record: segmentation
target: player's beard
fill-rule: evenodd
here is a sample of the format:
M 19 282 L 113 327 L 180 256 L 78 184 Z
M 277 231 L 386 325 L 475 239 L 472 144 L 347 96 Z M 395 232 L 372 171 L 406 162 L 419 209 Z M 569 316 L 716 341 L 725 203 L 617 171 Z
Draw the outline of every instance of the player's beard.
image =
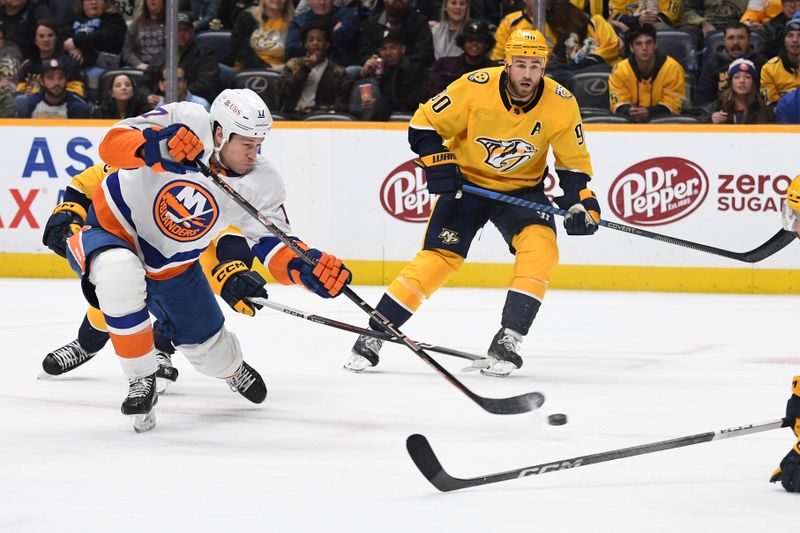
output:
M 517 100 L 526 101 L 530 99 L 534 93 L 535 90 L 538 83 L 531 78 L 524 79 L 519 82 L 514 81 L 509 76 L 507 83 L 507 90 L 513 98 Z M 523 83 L 527 84 L 524 86 L 521 84 Z

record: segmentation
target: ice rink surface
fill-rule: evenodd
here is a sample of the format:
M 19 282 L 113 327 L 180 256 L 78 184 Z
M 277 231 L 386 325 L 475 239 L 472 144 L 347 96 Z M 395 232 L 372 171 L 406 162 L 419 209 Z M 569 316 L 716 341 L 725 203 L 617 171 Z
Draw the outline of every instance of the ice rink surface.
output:
M 197 374 L 179 354 L 174 358 L 181 376 L 157 405 L 158 426 L 147 434 L 136 434 L 118 408 L 128 388 L 109 345 L 89 363 L 58 379 L 37 380 L 43 355 L 75 337 L 84 309 L 76 280 L 1 280 L 3 363 L 0 391 L 0 522 L 1 532 L 212 532 L 235 531 L 304 532 L 591 532 L 792 531 L 800 517 L 800 497 L 766 481 L 795 440 L 788 428 L 444 494 L 435 490 L 417 471 L 404 449 L 409 434 L 424 433 L 452 476 L 471 477 L 581 455 L 783 417 L 792 376 L 800 372 L 797 337 L 800 297 L 578 292 L 552 291 L 523 347 L 524 367 L 506 380 L 459 373 L 463 359 L 434 355 L 478 394 L 500 398 L 539 389 L 548 399 L 537 414 L 498 416 L 485 413 L 403 346 L 385 346 L 379 368 L 358 376 L 340 369 L 356 336 L 267 310 L 250 319 L 225 308 L 228 327 L 239 335 L 247 360 L 265 377 L 270 393 L 265 403 L 256 407 L 228 389 L 223 382 Z M 480 289 L 445 289 L 435 295 L 403 330 L 414 339 L 482 354 L 497 329 L 505 291 Z M 269 286 L 274 301 L 363 326 L 366 316 L 347 298 L 324 301 L 300 289 Z M 550 427 L 542 419 L 549 413 L 568 413 L 567 426 Z M 356 292 L 374 305 L 382 288 L 355 287 Z

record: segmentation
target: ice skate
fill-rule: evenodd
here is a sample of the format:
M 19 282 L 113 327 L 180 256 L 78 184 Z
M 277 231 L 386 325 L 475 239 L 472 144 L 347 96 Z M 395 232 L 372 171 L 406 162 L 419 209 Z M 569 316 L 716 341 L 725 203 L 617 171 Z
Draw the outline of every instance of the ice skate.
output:
M 156 389 L 158 394 L 164 393 L 167 389 L 169 385 L 177 380 L 179 374 L 178 370 L 172 364 L 170 355 L 161 351 L 157 351 L 155 355 L 158 365 L 158 369 L 156 373 Z
M 45 378 L 51 376 L 56 376 L 68 372 L 81 365 L 92 358 L 97 352 L 91 353 L 87 352 L 79 343 L 77 339 L 47 354 L 42 363 L 44 373 L 40 375 L 40 378 Z
M 123 402 L 121 406 L 122 413 L 132 418 L 134 428 L 137 433 L 148 431 L 155 427 L 155 414 L 153 409 L 159 399 L 156 393 L 156 373 L 150 375 L 142 378 L 130 379 L 128 396 Z
M 349 371 L 358 373 L 367 368 L 376 366 L 379 361 L 379 352 L 382 346 L 383 341 L 379 339 L 365 335 L 360 335 L 353 346 L 351 352 L 349 359 L 344 363 L 343 368 Z
M 264 381 L 257 371 L 256 371 L 245 362 L 242 362 L 242 365 L 236 373 L 225 380 L 233 392 L 238 392 L 250 401 L 254 403 L 259 404 L 263 402 L 267 395 L 267 389 Z
M 488 358 L 486 366 L 480 370 L 483 375 L 495 377 L 504 377 L 511 373 L 512 371 L 521 367 L 523 362 L 518 353 L 522 338 L 520 334 L 513 330 L 501 327 L 492 340 L 491 344 L 487 352 Z

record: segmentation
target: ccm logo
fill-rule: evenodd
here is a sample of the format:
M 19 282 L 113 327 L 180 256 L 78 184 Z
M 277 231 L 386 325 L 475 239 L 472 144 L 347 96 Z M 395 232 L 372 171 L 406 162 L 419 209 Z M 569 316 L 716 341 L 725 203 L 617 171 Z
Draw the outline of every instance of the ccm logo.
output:
M 580 466 L 582 465 L 583 459 L 578 459 L 571 462 L 569 461 L 564 461 L 525 469 L 521 471 L 518 477 L 524 477 L 532 475 L 537 475 L 552 471 L 562 470 Z

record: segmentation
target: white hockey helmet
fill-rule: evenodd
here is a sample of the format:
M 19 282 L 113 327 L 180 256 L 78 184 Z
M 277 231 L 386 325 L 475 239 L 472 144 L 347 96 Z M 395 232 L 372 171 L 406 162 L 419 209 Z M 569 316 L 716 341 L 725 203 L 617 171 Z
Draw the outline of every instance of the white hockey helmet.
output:
M 214 150 L 219 151 L 234 133 L 242 136 L 264 138 L 271 130 L 273 121 L 271 114 L 265 102 L 253 90 L 246 89 L 227 89 L 221 92 L 213 102 L 210 111 L 211 126 L 213 132 L 216 124 L 222 127 L 222 144 Z

